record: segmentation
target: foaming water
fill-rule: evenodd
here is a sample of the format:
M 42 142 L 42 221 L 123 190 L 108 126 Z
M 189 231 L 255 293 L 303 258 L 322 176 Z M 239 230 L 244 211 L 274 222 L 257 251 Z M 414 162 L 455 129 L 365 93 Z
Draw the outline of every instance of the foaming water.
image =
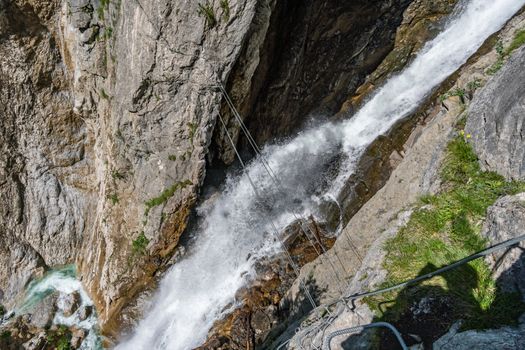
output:
M 395 122 L 409 115 L 431 93 L 432 89 L 461 66 L 479 48 L 486 38 L 502 27 L 505 22 L 525 4 L 525 0 L 471 0 L 448 24 L 442 33 L 426 45 L 411 65 L 401 73 L 393 77 L 350 119 L 341 123 L 328 123 L 303 132 L 288 142 L 265 147 L 263 154 L 280 182 L 280 186 L 275 185 L 258 159 L 254 159 L 243 174 L 229 177 L 221 194 L 210 207 L 201 207 L 199 211 L 202 222 L 195 235 L 197 239 L 188 257 L 174 266 L 163 279 L 150 309 L 131 337 L 116 347 L 120 350 L 165 349 L 176 350 L 193 348 L 202 344 L 214 321 L 236 306 L 235 293 L 254 276 L 253 264 L 257 259 L 280 251 L 280 247 L 272 234 L 274 230 L 270 223 L 274 222 L 279 231 L 295 219 L 294 213 L 316 215 L 319 199 L 325 195 L 336 196 L 346 180 L 352 174 L 354 165 L 365 149 L 375 138 L 389 130 Z M 338 173 L 327 181 L 330 165 L 342 158 Z M 256 196 L 246 175 L 252 179 L 258 190 Z
M 30 283 L 27 289 L 26 295 L 20 307 L 15 310 L 15 314 L 23 314 L 28 312 L 45 298 L 55 292 L 62 294 L 78 293 L 80 297 L 80 303 L 79 308 L 86 306 L 93 307 L 93 303 L 83 288 L 81 282 L 76 277 L 75 267 L 71 265 L 58 269 L 52 270 L 43 277 Z M 101 343 L 97 331 L 97 319 L 96 315 L 93 311 L 90 316 L 83 320 L 79 318 L 78 311 L 67 317 L 60 312 L 56 313 L 53 323 L 58 325 L 75 326 L 83 329 L 88 332 L 79 349 L 82 350 L 95 350 L 102 349 Z

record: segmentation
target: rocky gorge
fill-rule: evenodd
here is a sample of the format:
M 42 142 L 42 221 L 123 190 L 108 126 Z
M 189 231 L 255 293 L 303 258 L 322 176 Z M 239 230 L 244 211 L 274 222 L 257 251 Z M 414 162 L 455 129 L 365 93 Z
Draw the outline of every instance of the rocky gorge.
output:
M 171 278 L 193 288 L 195 282 L 171 277 L 191 270 L 191 257 L 214 259 L 214 255 L 197 255 L 201 238 L 210 234 L 205 217 L 233 218 L 224 223 L 228 236 L 239 235 L 234 245 L 249 244 L 270 230 L 252 217 L 240 219 L 222 193 L 237 193 L 232 184 L 242 171 L 234 146 L 252 167 L 259 157 L 220 89 L 223 85 L 257 145 L 266 145 L 262 154 L 276 170 L 271 151 L 302 132 L 349 119 L 390 80 L 414 62 L 426 43 L 436 37 L 470 2 L 449 0 L 377 1 L 318 1 L 226 0 L 206 2 L 91 0 L 46 1 L 0 0 L 0 74 L 1 136 L 0 295 L 3 321 L 1 348 L 58 349 L 107 347 L 152 348 L 141 342 L 152 334 L 160 339 L 155 348 L 174 348 L 170 338 L 140 326 L 156 306 L 167 313 L 149 316 L 179 327 L 176 322 L 191 323 L 193 315 L 170 318 L 169 308 L 200 308 L 204 301 L 169 299 L 159 302 Z M 242 284 L 226 302 L 209 297 L 219 310 L 202 312 L 209 328 L 188 336 L 203 349 L 234 349 L 319 347 L 328 332 L 380 319 L 392 322 L 413 345 L 438 348 L 517 347 L 522 343 L 522 269 L 523 261 L 516 248 L 503 256 L 495 254 L 472 268 L 480 281 L 467 296 L 454 297 L 453 278 L 435 282 L 431 292 L 423 288 L 387 296 L 396 301 L 393 310 L 376 308 L 388 299 L 364 300 L 353 311 L 332 302 L 345 295 L 412 278 L 425 268 L 440 266 L 494 243 L 522 234 L 524 178 L 523 105 L 524 16 L 516 2 L 510 17 L 470 56 L 412 110 L 366 146 L 334 201 L 319 195 L 318 212 L 302 215 L 311 206 L 301 193 L 314 197 L 337 180 L 338 167 L 345 169 L 341 154 L 306 151 L 312 167 L 276 174 L 285 190 L 296 193 L 288 199 L 266 187 L 261 201 L 252 203 L 243 195 L 251 190 L 248 183 L 233 198 L 266 220 L 280 210 L 301 217 L 279 225 L 285 250 L 259 245 L 231 262 L 232 266 L 253 264 L 215 279 L 204 276 L 221 272 L 221 266 L 203 264 L 193 278 L 209 280 L 216 290 Z M 69 264 L 76 264 L 76 272 L 68 276 L 81 282 L 81 289 L 49 292 L 36 307 L 24 308 L 30 288 Z M 390 348 L 393 340 L 380 333 L 336 338 L 339 348 L 369 347 Z M 429 212 L 444 218 L 431 229 L 417 221 Z M 434 237 L 430 250 L 437 258 L 416 255 L 406 247 L 423 247 Z M 229 242 L 216 256 L 228 267 Z M 490 318 L 484 311 L 499 308 L 508 315 Z M 416 324 L 432 323 L 439 314 L 439 327 L 416 328 Z M 83 342 L 93 329 L 103 341 Z M 94 314 L 98 325 L 78 326 Z M 419 262 L 408 269 L 402 262 L 409 257 Z M 441 305 L 449 305 L 456 312 L 443 315 Z M 76 325 L 63 321 L 65 314 L 76 317 Z M 305 289 L 313 296 L 314 305 L 307 305 Z M 259 172 L 248 170 L 259 186 Z M 209 221 L 220 230 L 224 221 Z M 337 315 L 328 325 L 326 315 Z M 198 297 L 205 292 L 189 288 Z M 241 278 L 229 282 L 239 270 Z M 483 324 L 469 322 L 477 316 Z

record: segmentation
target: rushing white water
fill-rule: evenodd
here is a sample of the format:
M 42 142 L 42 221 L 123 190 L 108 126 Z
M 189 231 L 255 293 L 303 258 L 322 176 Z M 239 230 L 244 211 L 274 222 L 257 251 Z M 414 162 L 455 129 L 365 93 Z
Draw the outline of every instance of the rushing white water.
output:
M 253 264 L 258 258 L 272 254 L 280 250 L 279 244 L 272 236 L 271 220 L 279 230 L 294 220 L 294 213 L 316 213 L 316 204 L 324 194 L 337 195 L 343 183 L 351 174 L 355 163 L 364 150 L 375 138 L 389 130 L 395 122 L 409 115 L 436 86 L 457 69 L 478 49 L 486 38 L 502 27 L 505 22 L 524 5 L 525 0 L 471 0 L 449 23 L 441 34 L 425 46 L 412 64 L 400 74 L 392 78 L 350 119 L 341 123 L 327 123 L 313 129 L 307 130 L 285 143 L 267 146 L 262 152 L 284 187 L 284 194 L 275 186 L 258 159 L 252 161 L 243 175 L 228 177 L 222 195 L 208 208 L 201 208 L 202 223 L 196 234 L 197 239 L 188 257 L 173 267 L 162 280 L 152 306 L 131 337 L 116 347 L 120 350 L 165 349 L 176 350 L 196 347 L 203 342 L 214 321 L 235 305 L 235 293 L 254 275 Z M 330 165 L 343 158 L 336 175 L 327 180 Z M 259 189 L 259 197 L 255 196 L 246 175 L 247 173 Z
M 15 310 L 15 314 L 23 314 L 29 312 L 47 296 L 55 292 L 62 294 L 78 293 L 80 297 L 80 303 L 79 308 L 85 306 L 93 307 L 93 303 L 83 288 L 81 283 L 76 277 L 75 267 L 71 264 L 62 268 L 49 271 L 40 279 L 32 281 L 29 285 L 27 289 L 26 295 L 20 307 Z M 59 310 L 55 315 L 53 323 L 59 325 L 74 326 L 86 330 L 88 334 L 80 346 L 79 350 L 95 350 L 102 349 L 101 342 L 97 332 L 97 319 L 96 315 L 93 311 L 90 316 L 84 320 L 79 320 L 78 311 L 67 317 Z

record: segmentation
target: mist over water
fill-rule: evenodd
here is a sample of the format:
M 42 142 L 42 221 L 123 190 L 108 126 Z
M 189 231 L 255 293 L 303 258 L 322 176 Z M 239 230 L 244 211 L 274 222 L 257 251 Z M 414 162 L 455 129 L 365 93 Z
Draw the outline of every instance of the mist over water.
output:
M 201 345 L 214 322 L 223 315 L 225 307 L 235 307 L 235 293 L 254 276 L 253 264 L 258 258 L 280 252 L 280 246 L 273 236 L 272 220 L 280 231 L 295 219 L 294 213 L 315 215 L 320 198 L 328 193 L 337 197 L 339 190 L 352 172 L 356 162 L 370 143 L 391 128 L 394 123 L 412 113 L 435 87 L 461 66 L 479 48 L 486 38 L 501 28 L 507 20 L 525 4 L 525 0 L 470 0 L 451 18 L 443 32 L 425 46 L 413 63 L 401 73 L 391 78 L 352 118 L 340 123 L 326 123 L 303 132 L 286 143 L 267 146 L 262 152 L 281 183 L 282 191 L 274 183 L 258 159 L 252 160 L 243 174 L 229 177 L 219 197 L 211 206 L 199 208 L 202 223 L 195 233 L 196 241 L 187 257 L 172 267 L 162 280 L 151 307 L 131 337 L 117 346 L 117 350 L 167 349 L 171 350 L 190 349 Z M 326 181 L 326 171 L 330 164 L 342 154 L 343 158 L 338 174 L 329 181 L 330 186 L 322 186 Z M 247 175 L 252 179 L 258 189 L 259 196 L 255 196 Z

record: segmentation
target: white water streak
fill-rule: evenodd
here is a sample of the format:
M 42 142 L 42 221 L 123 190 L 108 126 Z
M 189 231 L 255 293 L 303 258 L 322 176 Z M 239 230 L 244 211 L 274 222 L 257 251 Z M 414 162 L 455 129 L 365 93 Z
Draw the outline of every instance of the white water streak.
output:
M 254 274 L 253 263 L 260 257 L 272 254 L 281 249 L 271 236 L 270 217 L 280 230 L 295 219 L 292 210 L 301 213 L 315 212 L 317 199 L 328 191 L 335 195 L 352 172 L 355 162 L 369 144 L 380 135 L 388 131 L 395 122 L 409 115 L 435 87 L 461 66 L 481 45 L 486 38 L 501 28 L 507 20 L 523 6 L 525 0 L 471 0 L 443 32 L 425 46 L 411 65 L 400 74 L 390 79 L 357 114 L 347 121 L 338 124 L 328 123 L 314 129 L 304 131 L 287 143 L 269 146 L 262 151 L 285 189 L 286 195 L 279 191 L 257 159 L 251 162 L 247 171 L 263 195 L 261 199 L 256 198 L 246 176 L 229 177 L 223 192 L 210 209 L 200 209 L 204 220 L 196 235 L 197 241 L 190 255 L 172 268 L 162 281 L 152 307 L 139 325 L 131 338 L 116 347 L 120 350 L 164 349 L 177 350 L 194 348 L 203 342 L 214 321 L 224 314 L 224 308 L 235 304 L 235 294 Z M 330 188 L 320 191 L 326 181 L 326 169 L 343 152 L 345 160 Z

